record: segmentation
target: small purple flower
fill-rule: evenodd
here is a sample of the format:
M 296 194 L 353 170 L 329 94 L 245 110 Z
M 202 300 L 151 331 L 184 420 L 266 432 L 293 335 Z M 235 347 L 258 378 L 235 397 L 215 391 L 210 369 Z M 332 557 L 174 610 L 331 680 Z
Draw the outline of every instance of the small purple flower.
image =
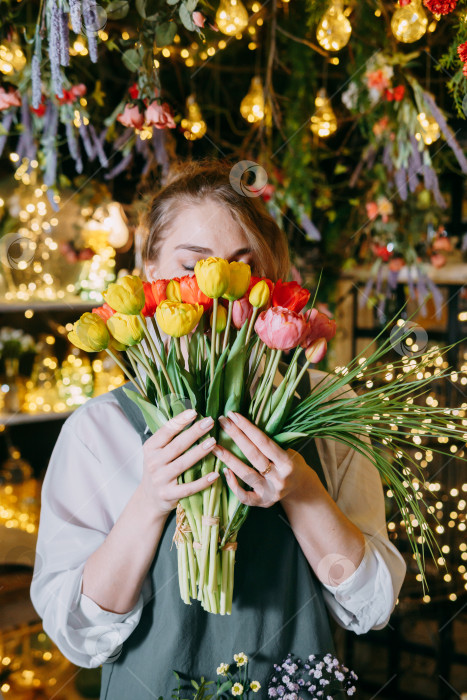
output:
M 81 33 L 81 0 L 69 0 L 70 12 L 70 17 L 72 29 L 74 33 L 79 34 Z

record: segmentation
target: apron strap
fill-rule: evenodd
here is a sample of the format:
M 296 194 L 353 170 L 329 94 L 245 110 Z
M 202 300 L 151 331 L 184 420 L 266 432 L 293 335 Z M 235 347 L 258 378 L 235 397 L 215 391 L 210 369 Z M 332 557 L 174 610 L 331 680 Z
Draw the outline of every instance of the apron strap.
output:
M 137 393 L 137 388 L 133 382 L 129 381 L 123 385 L 115 389 L 111 392 L 118 401 L 123 411 L 130 422 L 140 436 L 143 444 L 152 434 L 147 425 L 139 407 L 126 395 L 123 389 L 133 390 Z

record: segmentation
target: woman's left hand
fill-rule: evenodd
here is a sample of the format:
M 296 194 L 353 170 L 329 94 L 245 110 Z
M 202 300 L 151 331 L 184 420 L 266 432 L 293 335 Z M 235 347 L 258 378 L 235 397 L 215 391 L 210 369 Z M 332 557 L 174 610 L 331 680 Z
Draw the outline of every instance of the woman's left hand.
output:
M 251 506 L 270 507 L 276 502 L 290 498 L 294 495 L 303 496 L 303 490 L 308 489 L 315 483 L 314 478 L 316 474 L 299 453 L 291 449 L 284 450 L 249 420 L 237 413 L 230 412 L 227 417 L 221 417 L 219 421 L 223 429 L 237 445 L 253 467 L 248 466 L 231 452 L 218 444 L 212 451 L 227 467 L 224 471 L 228 485 L 241 503 Z M 254 490 L 248 492 L 239 485 L 236 475 Z

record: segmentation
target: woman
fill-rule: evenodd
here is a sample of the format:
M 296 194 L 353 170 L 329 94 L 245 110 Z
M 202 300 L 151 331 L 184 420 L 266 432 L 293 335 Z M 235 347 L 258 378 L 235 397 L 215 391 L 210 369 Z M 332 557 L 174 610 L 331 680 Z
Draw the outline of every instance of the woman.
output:
M 66 420 L 55 447 L 43 485 L 41 518 L 31 598 L 47 632 L 72 663 L 89 668 L 103 664 L 101 700 L 171 697 L 176 671 L 184 679 L 215 678 L 219 663 L 233 663 L 233 653 L 245 652 L 250 660 L 250 674 L 263 685 L 259 696 L 266 697 L 267 680 L 274 663 L 280 663 L 289 651 L 302 657 L 334 650 L 327 610 L 341 626 L 359 634 L 386 626 L 405 576 L 405 562 L 387 536 L 382 485 L 376 469 L 359 454 L 331 440 L 317 440 L 300 453 L 283 450 L 242 416 L 234 415 L 222 419 L 222 426 L 250 461 L 248 467 L 211 438 L 191 447 L 212 430 L 214 422 L 188 411 L 149 437 L 137 409 L 119 389 L 89 401 Z M 154 198 L 147 219 L 148 232 L 143 255 L 148 280 L 190 274 L 197 260 L 213 255 L 249 263 L 255 274 L 287 278 L 288 254 L 284 236 L 257 197 L 245 197 L 230 185 L 229 166 L 216 163 L 183 164 L 183 171 Z M 180 486 L 176 477 L 211 450 L 224 462 L 226 482 L 241 500 L 254 506 L 239 534 L 232 615 L 224 616 L 205 613 L 200 604 L 184 605 L 178 593 L 176 551 L 170 551 L 175 524 L 174 510 L 180 497 L 208 488 L 210 475 Z M 308 388 L 323 376 L 315 370 L 310 373 Z M 238 477 L 253 487 L 252 492 L 241 489 Z

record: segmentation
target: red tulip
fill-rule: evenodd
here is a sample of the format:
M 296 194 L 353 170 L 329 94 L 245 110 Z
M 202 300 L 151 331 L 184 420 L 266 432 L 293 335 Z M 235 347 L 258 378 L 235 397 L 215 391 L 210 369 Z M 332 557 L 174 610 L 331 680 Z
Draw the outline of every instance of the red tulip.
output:
M 152 282 L 143 281 L 143 286 L 145 298 L 145 304 L 141 312 L 145 317 L 152 317 L 155 312 L 157 307 L 157 303 L 155 299 L 153 287 Z
M 206 296 L 199 288 L 195 275 L 185 275 L 179 279 L 180 286 L 181 298 L 183 303 L 202 304 L 205 310 L 210 308 L 213 303 L 213 299 Z
M 336 322 L 314 308 L 306 315 L 306 329 L 301 341 L 301 346 L 306 349 L 318 339 L 323 338 L 328 342 L 333 338 L 336 332 Z
M 152 287 L 152 292 L 154 300 L 156 304 L 156 307 L 163 301 L 167 299 L 166 292 L 167 286 L 170 280 L 164 279 L 159 279 L 151 283 Z
M 102 306 L 95 308 L 92 309 L 92 313 L 95 313 L 100 316 L 101 319 L 105 322 L 116 312 L 106 303 L 105 302 Z
M 304 316 L 296 313 L 286 308 L 276 306 L 260 313 L 255 324 L 255 330 L 261 339 L 269 348 L 287 351 L 297 346 L 300 342 L 307 328 L 307 324 Z
M 241 329 L 246 322 L 251 318 L 253 308 L 248 299 L 248 295 L 247 295 L 235 301 L 234 301 L 232 309 L 232 322 L 236 329 Z
M 288 308 L 288 309 L 297 313 L 302 310 L 307 303 L 310 297 L 310 292 L 302 287 L 295 281 L 285 283 L 284 284 L 280 278 L 275 284 L 272 299 L 272 306 L 277 307 L 278 306 Z

